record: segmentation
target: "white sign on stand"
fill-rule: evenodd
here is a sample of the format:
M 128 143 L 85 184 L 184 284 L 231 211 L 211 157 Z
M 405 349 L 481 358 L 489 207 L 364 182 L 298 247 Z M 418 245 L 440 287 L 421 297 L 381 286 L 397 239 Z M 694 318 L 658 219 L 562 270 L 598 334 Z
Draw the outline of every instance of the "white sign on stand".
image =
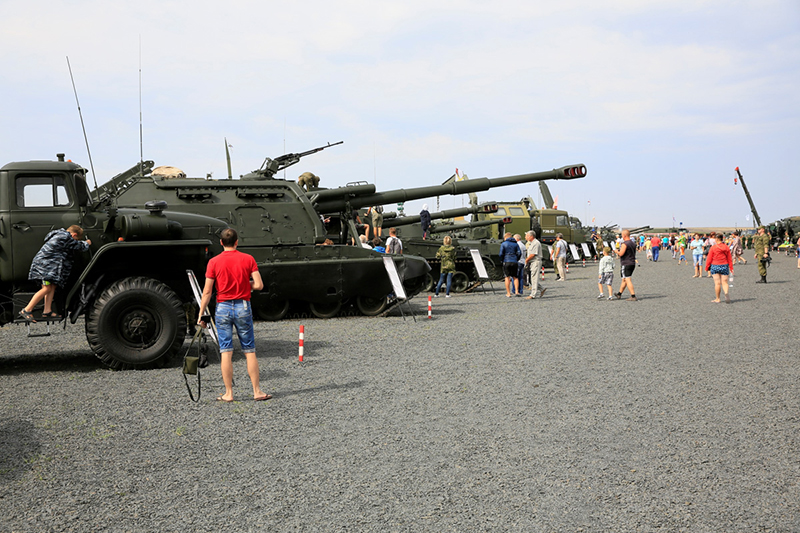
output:
M 391 256 L 384 256 L 383 258 L 384 266 L 390 279 L 394 292 L 398 299 L 406 300 L 407 298 L 402 282 L 399 277 L 394 260 Z
M 591 258 L 593 254 L 591 252 L 588 246 L 588 243 L 581 243 L 581 246 L 584 253 L 585 257 L 590 258 Z
M 386 271 L 389 276 L 394 292 L 400 304 L 398 306 L 404 319 L 405 319 L 402 309 L 402 301 L 408 302 L 406 293 L 401 280 L 400 280 L 395 263 L 392 256 L 384 256 L 383 259 L 384 266 Z M 411 311 L 415 322 L 416 322 L 416 318 L 412 308 Z
M 470 249 L 470 253 L 479 278 L 482 279 L 489 279 L 489 276 L 486 270 L 485 265 L 481 256 L 479 250 L 474 249 Z
M 580 257 L 577 248 L 575 244 L 569 244 L 569 247 L 573 257 L 573 259 L 577 261 Z

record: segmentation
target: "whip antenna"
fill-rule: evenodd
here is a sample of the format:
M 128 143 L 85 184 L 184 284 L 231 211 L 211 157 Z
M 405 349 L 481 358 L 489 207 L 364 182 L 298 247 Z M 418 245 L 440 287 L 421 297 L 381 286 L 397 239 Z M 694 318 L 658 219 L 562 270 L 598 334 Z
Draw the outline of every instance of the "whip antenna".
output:
M 139 103 L 140 125 L 140 175 L 144 176 L 143 165 L 143 143 L 142 110 L 142 79 L 141 56 L 141 35 L 139 35 Z
M 68 56 L 66 56 L 69 71 L 78 110 L 84 137 L 93 178 L 94 182 L 95 189 L 98 188 L 94 169 L 87 136 L 80 106 L 77 93 L 73 75 L 70 64 Z

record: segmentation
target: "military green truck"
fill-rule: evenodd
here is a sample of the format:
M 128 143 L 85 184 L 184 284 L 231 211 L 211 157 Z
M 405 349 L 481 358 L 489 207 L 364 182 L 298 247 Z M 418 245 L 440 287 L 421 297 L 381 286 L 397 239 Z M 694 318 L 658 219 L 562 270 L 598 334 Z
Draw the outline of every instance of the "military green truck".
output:
M 194 300 L 186 270 L 191 270 L 202 279 L 209 254 L 221 252 L 218 235 L 227 225 L 218 219 L 190 213 L 169 213 L 166 201 L 149 202 L 141 208 L 117 208 L 112 201 L 102 202 L 90 192 L 86 180 L 86 170 L 58 154 L 58 161 L 33 161 L 9 163 L 0 169 L 0 325 L 22 321 L 17 315 L 41 285 L 27 278 L 32 261 L 50 231 L 78 224 L 92 242 L 89 252 L 75 255 L 73 268 L 66 286 L 56 289 L 54 310 L 62 311 L 66 322 L 74 324 L 81 317 L 85 317 L 85 332 L 90 348 L 104 363 L 113 368 L 143 368 L 161 364 L 179 351 L 187 331 L 187 310 Z M 45 323 L 32 326 L 45 328 Z
M 570 216 L 566 210 L 538 207 L 529 195 L 518 202 L 497 202 L 498 211 L 492 214 L 478 215 L 479 219 L 487 220 L 511 217 L 513 222 L 504 225 L 504 231 L 514 233 L 523 234 L 527 231 L 534 230 L 542 244 L 551 245 L 556 239 L 556 234 L 561 233 L 566 242 L 578 245 L 589 241 L 591 233 L 583 226 L 578 218 Z M 481 236 L 502 239 L 502 235 L 491 234 L 500 231 L 498 226 L 490 226 L 486 228 L 475 230 L 474 235 Z M 553 205 L 553 199 L 545 182 L 541 181 L 539 185 L 545 205 Z

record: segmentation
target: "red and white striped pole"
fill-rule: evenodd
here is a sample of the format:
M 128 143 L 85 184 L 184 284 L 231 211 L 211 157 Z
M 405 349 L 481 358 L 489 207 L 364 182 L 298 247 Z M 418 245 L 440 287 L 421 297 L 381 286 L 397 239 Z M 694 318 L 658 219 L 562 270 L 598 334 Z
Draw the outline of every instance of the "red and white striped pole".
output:
M 299 328 L 299 362 L 303 362 L 304 354 L 304 325 L 300 325 Z
M 582 259 L 582 266 L 585 267 L 586 265 L 586 261 L 584 256 Z
M 429 294 L 428 299 L 428 319 L 432 319 L 432 298 Z
M 541 280 L 544 281 L 545 277 L 545 269 L 543 265 L 541 268 Z
M 567 261 L 565 261 L 566 269 L 566 273 L 569 273 L 569 265 Z

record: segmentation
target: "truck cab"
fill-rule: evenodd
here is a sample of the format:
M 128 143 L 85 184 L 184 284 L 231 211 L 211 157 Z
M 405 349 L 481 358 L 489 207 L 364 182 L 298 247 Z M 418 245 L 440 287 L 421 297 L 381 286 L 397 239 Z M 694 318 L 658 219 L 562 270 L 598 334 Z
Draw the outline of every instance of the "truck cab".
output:
M 88 342 L 94 353 L 112 368 L 145 367 L 159 363 L 177 353 L 183 342 L 187 324 L 184 307 L 193 299 L 186 272 L 190 270 L 202 277 L 209 255 L 219 247 L 217 233 L 228 226 L 220 220 L 195 214 L 166 212 L 167 202 L 152 202 L 143 209 L 118 209 L 112 200 L 103 204 L 94 200 L 86 182 L 86 170 L 58 154 L 58 161 L 33 161 L 9 163 L 0 168 L 0 325 L 15 321 L 17 314 L 39 287 L 39 280 L 27 280 L 31 264 L 49 231 L 78 224 L 92 243 L 88 253 L 76 253 L 70 277 L 55 293 L 55 307 L 72 323 L 84 316 Z

